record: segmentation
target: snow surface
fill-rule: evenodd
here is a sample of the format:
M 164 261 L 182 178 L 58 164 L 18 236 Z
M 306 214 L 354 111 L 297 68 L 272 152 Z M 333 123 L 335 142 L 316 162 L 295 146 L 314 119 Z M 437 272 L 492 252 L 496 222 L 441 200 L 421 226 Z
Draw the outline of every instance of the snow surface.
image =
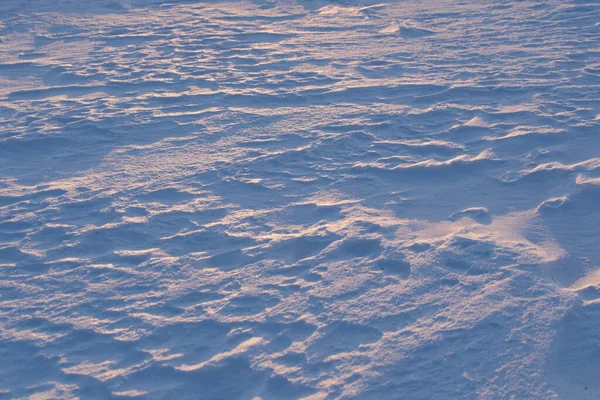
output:
M 518 399 L 599 399 L 600 389 L 600 3 L 595 0 L 483 0 L 393 1 L 257 0 L 241 2 L 177 0 L 1 0 L 0 5 L 0 398 L 20 398 L 371 399 L 513 398 Z

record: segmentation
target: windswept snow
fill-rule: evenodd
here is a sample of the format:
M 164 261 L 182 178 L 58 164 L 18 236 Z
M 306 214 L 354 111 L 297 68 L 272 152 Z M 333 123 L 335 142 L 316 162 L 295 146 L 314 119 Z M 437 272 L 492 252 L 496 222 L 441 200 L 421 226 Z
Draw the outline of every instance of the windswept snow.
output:
M 589 0 L 426 1 L 290 0 L 214 1 L 186 0 L 2 0 L 0 8 L 0 397 L 16 398 L 365 399 L 600 399 L 600 2 Z

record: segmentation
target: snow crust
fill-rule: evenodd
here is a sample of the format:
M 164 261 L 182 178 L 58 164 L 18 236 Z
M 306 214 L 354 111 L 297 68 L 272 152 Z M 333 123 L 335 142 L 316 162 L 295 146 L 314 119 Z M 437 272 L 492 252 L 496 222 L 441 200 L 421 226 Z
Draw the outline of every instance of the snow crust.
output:
M 0 398 L 381 399 L 599 399 L 600 395 L 600 2 L 582 0 L 296 1 L 2 0 L 0 8 Z

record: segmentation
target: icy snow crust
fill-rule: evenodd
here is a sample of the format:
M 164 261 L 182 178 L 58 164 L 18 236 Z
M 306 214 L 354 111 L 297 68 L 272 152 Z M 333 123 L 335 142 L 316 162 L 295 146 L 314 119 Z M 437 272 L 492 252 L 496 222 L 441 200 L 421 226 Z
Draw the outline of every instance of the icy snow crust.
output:
M 600 32 L 600 4 L 594 1 L 402 1 L 381 3 L 350 1 L 158 1 L 2 0 L 0 8 L 0 398 L 104 398 L 117 397 L 223 399 L 448 399 L 453 398 L 584 399 L 600 397 Z

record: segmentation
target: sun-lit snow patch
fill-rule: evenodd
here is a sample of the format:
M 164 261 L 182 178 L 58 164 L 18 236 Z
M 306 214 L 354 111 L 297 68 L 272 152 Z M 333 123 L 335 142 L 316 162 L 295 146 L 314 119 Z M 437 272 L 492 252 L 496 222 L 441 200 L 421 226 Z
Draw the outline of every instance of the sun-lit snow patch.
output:
M 335 15 L 356 16 L 360 15 L 363 8 L 359 7 L 344 7 L 332 5 L 328 5 L 319 9 L 318 11 L 320 15 L 324 15 L 331 16 Z
M 378 31 L 383 34 L 398 34 L 406 38 L 419 37 L 425 36 L 434 35 L 436 32 L 413 20 L 408 19 L 390 25 Z
M 584 186 L 600 186 L 600 178 L 594 178 L 579 174 L 576 179 L 576 183 L 579 185 Z
M 193 365 L 182 365 L 176 368 L 182 371 L 193 371 L 198 370 L 208 365 L 216 363 L 230 357 L 234 357 L 247 352 L 252 348 L 256 346 L 260 346 L 266 344 L 266 341 L 262 338 L 256 337 L 247 340 L 240 344 L 236 347 L 230 351 L 218 354 L 213 357 L 205 362 Z
M 435 168 L 446 167 L 454 165 L 469 164 L 479 162 L 477 161 L 489 160 L 491 161 L 498 160 L 495 156 L 491 149 L 487 149 L 476 155 L 470 155 L 466 154 L 458 156 L 454 158 L 444 161 L 427 160 L 419 162 L 412 164 L 404 165 L 400 165 L 395 168 L 405 169 L 428 168 Z
M 117 363 L 114 361 L 105 361 L 100 363 L 94 363 L 86 362 L 70 367 L 62 368 L 62 371 L 67 374 L 84 375 L 90 376 L 103 382 L 127 374 L 131 372 L 131 369 L 127 368 L 112 368 Z
M 148 393 L 144 391 L 134 390 L 129 390 L 127 391 L 114 392 L 112 393 L 114 396 L 123 397 L 139 397 L 143 396 L 147 394 Z
M 479 117 L 475 117 L 465 123 L 466 126 L 483 127 L 489 127 L 489 124 Z

